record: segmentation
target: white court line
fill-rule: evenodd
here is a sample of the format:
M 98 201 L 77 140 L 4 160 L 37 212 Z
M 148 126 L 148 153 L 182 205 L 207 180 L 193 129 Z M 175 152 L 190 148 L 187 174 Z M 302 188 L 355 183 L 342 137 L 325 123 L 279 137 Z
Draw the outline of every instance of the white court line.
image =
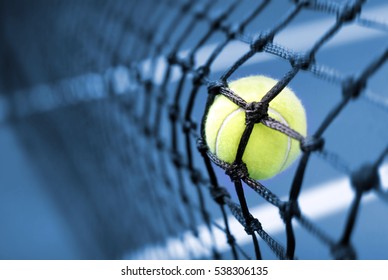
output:
M 325 182 L 301 193 L 299 200 L 301 210 L 307 218 L 313 221 L 317 221 L 321 218 L 334 214 L 347 209 L 354 198 L 354 194 L 348 176 L 338 179 Z M 157 246 L 151 245 L 136 252 L 132 252 L 124 257 L 128 259 L 164 259 L 168 258 L 175 259 L 202 258 L 211 255 L 209 249 L 213 242 L 206 226 L 202 224 L 198 229 L 201 243 L 193 236 L 191 232 L 184 232 L 180 238 L 169 238 L 164 245 Z M 249 209 L 253 216 L 259 219 L 264 229 L 268 234 L 273 235 L 281 233 L 284 229 L 284 224 L 280 218 L 278 208 L 268 204 Z M 247 235 L 241 225 L 233 216 L 229 216 L 228 221 L 233 235 L 240 246 L 251 243 L 251 237 Z M 213 230 L 218 249 L 221 253 L 230 250 L 230 246 L 227 244 L 225 233 L 214 227 Z M 384 189 L 388 189 L 388 163 L 382 166 L 379 170 L 381 182 Z M 378 199 L 377 195 L 373 192 L 365 194 L 362 200 L 363 204 L 372 202 Z M 218 218 L 215 222 L 220 225 L 224 224 L 222 218 Z M 295 222 L 295 228 L 299 228 L 299 224 Z

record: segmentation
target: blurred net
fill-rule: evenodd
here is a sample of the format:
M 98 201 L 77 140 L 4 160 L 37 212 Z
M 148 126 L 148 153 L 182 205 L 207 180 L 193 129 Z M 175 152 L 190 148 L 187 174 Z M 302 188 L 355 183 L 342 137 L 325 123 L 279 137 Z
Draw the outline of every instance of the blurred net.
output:
M 280 4 L 275 1 L 163 1 L 33 1 L 3 1 L 1 5 L 2 70 L 0 103 L 2 124 L 12 127 L 33 159 L 33 166 L 47 181 L 47 188 L 62 209 L 79 240 L 79 246 L 94 258 L 121 258 L 125 257 L 158 258 L 221 258 L 214 231 L 222 231 L 228 244 L 232 258 L 262 258 L 262 247 L 267 245 L 278 259 L 295 259 L 298 244 L 294 229 L 296 222 L 328 248 L 333 258 L 352 259 L 358 257 L 351 241 L 363 196 L 373 190 L 384 200 L 388 196 L 381 182 L 381 168 L 388 152 L 387 135 L 382 134 L 380 143 L 366 142 L 377 146 L 372 159 L 347 162 L 343 155 L 326 148 L 326 142 L 339 140 L 327 136 L 327 131 L 352 102 L 370 101 L 372 108 L 381 108 L 383 119 L 375 120 L 379 134 L 386 127 L 387 95 L 373 89 L 373 78 L 380 72 L 387 73 L 388 48 L 386 41 L 367 53 L 364 65 L 349 73 L 341 69 L 341 64 L 334 67 L 321 62 L 320 53 L 335 36 L 350 26 L 357 26 L 388 35 L 388 24 L 363 15 L 364 1 L 290 1 Z M 280 197 L 268 183 L 251 180 L 241 158 L 252 127 L 256 121 L 299 140 L 303 154 L 289 181 L 287 198 Z M 300 208 L 299 197 L 304 191 L 304 177 L 311 171 L 308 167 L 313 155 L 348 177 L 353 187 L 354 199 L 347 207 L 347 218 L 335 230 L 340 236 L 336 239 Z M 322 118 L 306 138 L 260 114 L 260 108 L 278 95 L 282 89 L 299 77 L 307 82 L 312 79 L 334 85 L 336 97 Z M 207 110 L 218 93 L 227 96 L 252 116 L 242 137 L 235 163 L 227 164 L 209 152 L 204 140 L 203 125 Z M 260 106 L 254 106 L 240 101 L 228 87 L 228 81 L 236 75 L 261 74 L 252 64 L 271 56 L 284 63 L 277 68 L 278 84 L 268 92 Z M 319 32 L 312 43 L 305 42 L 301 51 L 281 42 L 281 36 L 302 14 L 307 17 L 327 16 L 327 26 Z M 277 208 L 284 225 L 285 239 L 282 245 L 268 233 L 260 218 L 252 215 L 245 193 L 250 188 L 258 197 Z M 229 225 L 228 214 L 232 214 L 250 236 L 253 254 L 241 247 Z M 162 245 L 171 237 L 177 237 L 181 245 L 173 244 L 167 251 L 139 254 L 146 245 Z M 225 170 L 235 188 L 224 187 L 218 167 Z M 214 222 L 214 204 L 218 206 L 222 223 Z M 261 20 L 269 10 L 272 14 L 270 22 Z M 352 146 L 357 154 L 364 142 Z M 343 54 L 336 55 L 344 60 L 343 64 L 351 64 Z M 358 140 L 348 138 L 347 143 Z M 204 238 L 202 228 L 208 233 Z M 238 49 L 237 56 L 231 49 Z

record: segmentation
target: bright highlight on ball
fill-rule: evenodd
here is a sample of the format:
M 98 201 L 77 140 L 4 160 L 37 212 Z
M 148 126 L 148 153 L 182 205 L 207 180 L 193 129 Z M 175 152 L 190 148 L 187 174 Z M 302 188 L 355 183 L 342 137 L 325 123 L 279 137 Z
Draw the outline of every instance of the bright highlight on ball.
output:
M 248 169 L 250 177 L 257 180 L 268 179 L 283 171 L 293 163 L 300 153 L 300 149 L 298 141 L 280 132 L 270 128 L 260 123 L 255 124 L 242 158 Z M 215 99 L 209 110 L 205 123 L 205 135 L 207 144 L 211 152 L 224 161 L 230 163 L 234 162 L 241 137 L 245 128 L 245 111 L 226 97 L 220 94 Z M 304 108 L 301 102 L 289 88 L 285 88 L 269 103 L 268 115 L 273 118 L 305 136 L 307 132 L 306 116 Z M 259 101 L 277 82 L 276 80 L 262 76 L 250 76 L 234 81 L 229 84 L 229 88 L 247 102 Z

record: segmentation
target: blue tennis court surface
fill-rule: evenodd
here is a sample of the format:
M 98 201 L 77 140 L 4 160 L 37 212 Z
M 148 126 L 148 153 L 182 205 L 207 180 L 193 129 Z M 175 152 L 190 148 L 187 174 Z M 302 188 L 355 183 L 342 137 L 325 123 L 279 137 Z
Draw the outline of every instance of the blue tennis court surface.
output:
M 339 157 L 326 159 L 313 154 L 306 171 L 300 203 L 301 210 L 332 238 L 337 239 L 341 236 L 350 205 L 354 195 L 346 171 L 359 169 L 361 164 L 374 161 L 388 144 L 388 77 L 388 62 L 373 77 L 360 98 L 351 103 L 325 132 L 325 149 Z M 76 236 L 56 205 L 45 192 L 40 180 L 34 173 L 34 159 L 27 158 L 19 146 L 18 140 L 9 125 L 1 125 L 0 130 L 0 223 L 2 227 L 0 234 L 0 259 L 72 259 L 84 258 L 85 254 L 77 245 Z M 345 27 L 317 53 L 317 61 L 326 67 L 334 69 L 343 75 L 351 75 L 360 71 L 387 47 L 388 36 L 386 32 L 353 25 Z M 388 203 L 372 192 L 363 197 L 361 211 L 356 223 L 352 241 L 359 259 L 388 259 L 388 224 L 386 218 Z M 339 85 L 321 80 L 309 73 L 301 72 L 291 81 L 290 86 L 302 101 L 306 109 L 309 133 L 315 132 L 325 116 L 342 97 Z M 274 42 L 297 51 L 307 50 L 336 20 L 332 17 L 306 11 L 275 37 Z M 201 224 L 198 228 L 203 244 L 194 239 L 188 231 L 181 238 L 172 237 L 163 244 L 149 246 L 135 252 L 128 252 L 127 258 L 156 258 L 167 256 L 172 258 L 207 257 L 210 252 L 205 249 L 211 241 L 205 226 Z M 267 232 L 282 244 L 286 243 L 284 225 L 276 208 L 268 204 L 250 189 L 245 187 L 247 201 L 253 215 L 259 219 Z M 258 54 L 235 74 L 232 79 L 248 75 L 262 74 L 279 79 L 290 69 L 289 62 L 268 54 Z M 329 249 L 295 222 L 296 256 L 301 259 L 332 259 Z M 211 78 L 217 78 L 250 47 L 246 43 L 235 42 L 228 45 L 212 67 Z M 262 181 L 276 194 L 287 199 L 291 181 L 296 170 L 296 164 L 286 171 L 270 180 Z M 382 1 L 368 1 L 362 15 L 388 23 L 388 3 Z M 229 216 L 230 224 L 238 243 L 249 255 L 254 255 L 251 239 L 234 218 Z M 224 253 L 225 259 L 231 257 L 224 233 L 215 227 L 214 232 L 219 250 Z M 197 53 L 198 65 L 207 58 L 218 42 L 216 38 Z M 216 223 L 222 224 L 219 208 L 210 198 L 206 198 L 208 209 Z M 222 169 L 216 168 L 220 183 L 233 193 L 233 185 Z M 388 189 L 388 162 L 379 169 L 383 188 Z M 274 15 L 269 12 L 263 14 L 257 24 L 257 29 L 273 21 Z M 203 104 L 196 104 L 195 114 L 199 122 L 206 99 L 206 89 L 202 89 Z M 162 57 L 158 64 L 156 83 L 162 82 L 165 63 Z M 277 0 L 268 11 L 277 11 L 280 15 L 288 8 Z M 264 242 L 261 247 L 265 259 L 276 258 Z M 179 72 L 172 72 L 173 87 L 180 80 Z M 236 18 L 244 11 L 242 7 L 236 14 Z M 188 194 L 196 195 L 194 188 Z M 188 253 L 183 250 L 192 245 Z

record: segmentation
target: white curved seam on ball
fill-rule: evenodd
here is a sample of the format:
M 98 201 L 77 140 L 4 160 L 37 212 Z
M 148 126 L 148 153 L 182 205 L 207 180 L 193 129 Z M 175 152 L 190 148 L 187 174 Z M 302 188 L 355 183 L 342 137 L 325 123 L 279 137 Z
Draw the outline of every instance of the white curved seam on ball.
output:
M 235 115 L 240 112 L 245 110 L 242 108 L 238 108 L 228 115 L 223 121 L 219 129 L 216 137 L 215 146 L 215 153 L 218 157 L 218 151 L 220 136 L 221 132 L 230 119 Z

